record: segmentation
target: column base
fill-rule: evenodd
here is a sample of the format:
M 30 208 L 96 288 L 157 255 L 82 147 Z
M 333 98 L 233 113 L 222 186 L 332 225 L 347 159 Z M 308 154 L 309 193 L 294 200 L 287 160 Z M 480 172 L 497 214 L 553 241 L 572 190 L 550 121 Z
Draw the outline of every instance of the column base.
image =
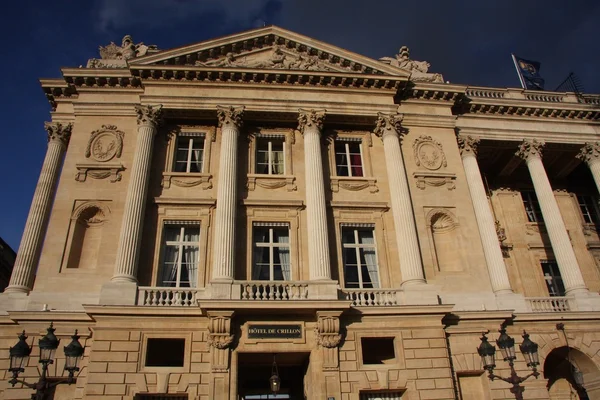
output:
M 600 311 L 600 294 L 593 292 L 588 291 L 590 290 L 585 289 L 585 291 L 571 291 L 568 295 L 573 298 L 577 308 L 576 311 Z
M 12 285 L 5 288 L 4 293 L 18 293 L 27 294 L 29 293 L 31 289 L 27 286 L 19 285 Z
M 402 290 L 401 294 L 402 300 L 402 304 L 407 305 L 437 305 L 441 304 L 441 300 L 438 295 L 440 287 L 415 280 L 413 281 L 409 281 L 402 284 Z
M 8 293 L 5 291 L 4 293 L 0 293 L 0 311 L 24 311 L 28 309 L 30 298 L 27 293 L 19 292 L 14 292 Z
M 104 284 L 101 289 L 99 303 L 101 305 L 135 305 L 137 300 L 138 287 L 136 282 L 118 281 L 111 281 Z
M 310 280 L 308 288 L 308 298 L 311 300 L 338 300 L 338 281 L 327 279 L 321 280 Z
M 220 299 L 224 300 L 229 299 L 240 299 L 241 295 L 241 285 L 234 285 L 233 280 L 227 279 L 218 279 L 210 282 L 209 289 L 209 298 L 214 299 Z
M 525 302 L 525 298 L 522 294 L 518 294 L 511 292 L 496 292 L 496 300 L 497 306 L 499 310 L 514 310 L 514 312 L 529 312 L 529 308 L 526 301 Z

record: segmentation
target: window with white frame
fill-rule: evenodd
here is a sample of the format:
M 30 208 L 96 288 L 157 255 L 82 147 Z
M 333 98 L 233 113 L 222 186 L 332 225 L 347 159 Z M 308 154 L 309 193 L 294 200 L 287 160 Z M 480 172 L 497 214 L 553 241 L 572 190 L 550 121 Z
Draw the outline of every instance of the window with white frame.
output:
M 590 195 L 577 195 L 578 204 L 585 223 L 600 225 L 600 214 L 598 210 L 598 203 L 597 199 Z
M 252 276 L 252 280 L 291 280 L 290 245 L 290 231 L 288 223 L 270 223 L 254 222 L 252 235 L 253 239 L 253 253 Z
M 358 224 L 356 225 L 342 225 L 342 242 L 344 273 L 345 288 L 380 288 L 375 238 L 374 237 L 374 226 Z
M 537 197 L 534 191 L 521 191 L 521 194 L 524 206 L 527 216 L 529 222 L 543 222 L 543 218 Z
M 335 158 L 336 176 L 342 176 L 360 177 L 364 176 L 363 160 L 361 146 L 361 140 L 337 139 L 334 146 L 335 152 Z
M 199 173 L 203 172 L 203 168 L 205 147 L 205 138 L 203 134 L 193 134 L 189 133 L 178 136 L 177 141 L 173 168 L 174 172 L 195 173 Z
M 259 136 L 256 140 L 256 160 L 255 173 L 259 174 L 276 175 L 281 175 L 285 174 L 285 155 L 284 151 L 285 141 L 283 136 Z
M 545 282 L 547 286 L 548 292 L 550 296 L 565 296 L 565 289 L 558 265 L 555 261 L 542 260 L 541 264 Z
M 196 287 L 197 283 L 197 275 L 199 260 L 199 243 L 200 227 L 198 223 L 177 221 L 169 221 L 165 223 L 163 231 L 163 256 L 160 274 L 159 286 L 173 287 Z

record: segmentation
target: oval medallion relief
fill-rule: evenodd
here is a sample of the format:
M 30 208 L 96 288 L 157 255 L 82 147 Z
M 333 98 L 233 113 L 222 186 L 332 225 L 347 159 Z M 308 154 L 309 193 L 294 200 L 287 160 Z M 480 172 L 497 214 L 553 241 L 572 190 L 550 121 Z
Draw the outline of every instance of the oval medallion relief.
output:
M 123 143 L 123 137 L 124 133 L 112 125 L 103 125 L 101 129 L 92 132 L 86 151 L 86 157 L 91 158 L 99 162 L 107 162 L 116 157 L 119 158 L 121 155 Z
M 418 166 L 422 166 L 430 170 L 437 170 L 448 165 L 441 144 L 429 136 L 421 136 L 416 139 L 413 145 L 414 151 L 415 161 Z

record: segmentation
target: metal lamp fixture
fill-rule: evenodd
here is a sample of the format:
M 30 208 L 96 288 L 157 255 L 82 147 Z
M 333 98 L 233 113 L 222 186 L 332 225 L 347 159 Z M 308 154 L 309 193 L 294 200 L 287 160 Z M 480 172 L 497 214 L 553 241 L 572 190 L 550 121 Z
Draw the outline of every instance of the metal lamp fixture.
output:
M 516 360 L 515 347 L 515 340 L 507 334 L 504 326 L 499 330 L 500 335 L 496 342 L 497 345 L 500 350 L 505 361 L 509 363 L 511 374 L 509 378 L 504 378 L 493 373 L 495 366 L 495 347 L 488 342 L 488 338 L 484 333 L 480 339 L 481 343 L 477 349 L 478 353 L 482 359 L 483 368 L 488 371 L 488 376 L 490 380 L 499 379 L 505 382 L 512 384 L 510 391 L 515 395 L 515 399 L 519 400 L 523 400 L 523 393 L 524 389 L 520 384 L 533 375 L 536 379 L 540 375 L 536 368 L 539 364 L 538 345 L 531 340 L 525 330 L 522 335 L 523 341 L 519 347 L 527 363 L 527 366 L 532 369 L 532 373 L 524 377 L 519 377 L 516 372 L 514 366 L 514 361 Z
M 273 359 L 272 371 L 270 379 L 269 379 L 271 391 L 275 394 L 279 392 L 280 390 L 280 380 L 278 372 L 277 363 L 276 365 L 275 355 Z
M 37 391 L 31 398 L 43 400 L 47 390 L 59 384 L 64 383 L 71 384 L 74 380 L 74 375 L 79 369 L 78 364 L 84 353 L 84 348 L 79 341 L 79 337 L 76 330 L 69 345 L 64 347 L 65 357 L 65 365 L 64 369 L 69 372 L 69 378 L 52 382 L 48 382 L 48 366 L 54 363 L 54 358 L 55 352 L 59 345 L 60 341 L 54 334 L 55 329 L 51 323 L 45 336 L 38 341 L 38 345 L 40 349 L 40 354 L 39 361 L 42 365 L 42 370 L 38 382 L 32 384 L 18 379 L 19 374 L 24 372 L 24 366 L 32 350 L 32 346 L 29 346 L 26 341 L 27 337 L 24 330 L 19 336 L 19 340 L 15 346 L 10 348 L 9 352 L 10 356 L 10 366 L 8 371 L 12 373 L 12 377 L 8 382 L 14 387 L 18 382 L 27 387 Z

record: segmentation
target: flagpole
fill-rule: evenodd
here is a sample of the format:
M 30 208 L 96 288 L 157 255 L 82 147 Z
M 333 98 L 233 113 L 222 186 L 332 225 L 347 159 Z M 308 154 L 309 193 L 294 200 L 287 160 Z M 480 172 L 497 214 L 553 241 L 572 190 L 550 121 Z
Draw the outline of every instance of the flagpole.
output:
M 511 54 L 514 64 L 516 70 L 520 81 L 523 89 L 527 90 L 524 80 L 522 76 L 520 68 L 519 68 L 514 54 L 512 52 Z

